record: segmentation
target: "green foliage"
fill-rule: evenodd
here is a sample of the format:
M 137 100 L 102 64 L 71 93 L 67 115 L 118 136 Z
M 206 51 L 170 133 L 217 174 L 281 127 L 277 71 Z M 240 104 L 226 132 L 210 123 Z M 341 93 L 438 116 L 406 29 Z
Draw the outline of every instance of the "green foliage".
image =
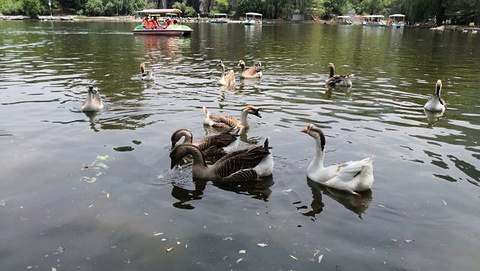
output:
M 6 14 L 10 15 L 10 14 L 14 15 L 23 13 L 23 3 L 22 1 L 14 0 L 0 0 L 0 13 Z
M 23 10 L 28 17 L 34 18 L 38 15 L 42 13 L 44 9 L 41 4 L 40 1 L 41 0 L 23 0 Z
M 99 15 L 103 15 L 105 11 L 105 8 L 102 0 L 87 0 L 86 6 L 85 9 L 85 13 L 89 15 L 95 15 L 93 16 Z
M 216 0 L 212 11 L 215 13 L 228 13 L 229 11 L 229 5 L 227 0 Z
M 172 6 L 172 8 L 179 9 L 183 12 L 181 13 L 185 13 L 187 7 L 186 2 L 185 0 L 181 2 L 174 2 Z
M 193 17 L 191 16 L 195 16 L 196 12 L 195 9 L 191 6 L 187 6 L 185 11 L 185 15 L 188 16 Z

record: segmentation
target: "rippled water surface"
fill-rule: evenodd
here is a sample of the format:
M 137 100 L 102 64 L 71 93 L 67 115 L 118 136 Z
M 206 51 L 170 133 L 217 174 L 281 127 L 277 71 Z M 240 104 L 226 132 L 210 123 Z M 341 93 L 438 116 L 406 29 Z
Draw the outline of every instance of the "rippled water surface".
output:
M 191 38 L 132 36 L 133 23 L 97 23 L 0 22 L 0 230 L 0 270 L 9 270 L 152 270 L 479 270 L 480 136 L 480 54 L 480 36 L 451 31 L 439 32 L 415 29 L 390 29 L 289 24 L 248 27 L 238 24 L 220 25 L 196 24 Z M 192 180 L 190 166 L 170 170 L 169 150 L 171 133 L 178 128 L 190 128 L 198 139 L 211 132 L 204 128 L 202 105 L 214 111 L 239 116 L 242 106 L 252 104 L 261 108 L 262 118 L 250 117 L 251 127 L 242 137 L 242 147 L 270 138 L 275 160 L 274 176 L 262 182 L 235 186 L 222 186 Z M 314 123 L 322 128 L 327 138 L 327 164 L 360 159 L 373 154 L 375 182 L 372 191 L 357 197 L 324 188 L 306 180 L 306 169 L 314 154 L 314 140 L 299 131 L 308 123 Z M 251 65 L 259 60 L 266 67 L 262 81 L 238 81 L 234 89 L 222 89 L 215 84 L 221 74 L 216 65 L 220 59 L 231 69 L 241 58 Z M 79 111 L 88 83 L 98 87 L 107 108 L 96 115 L 87 115 Z M 442 79 L 447 111 L 440 117 L 425 115 L 423 105 L 434 91 L 436 79 Z M 338 73 L 355 73 L 352 89 L 327 89 L 324 83 L 328 62 L 335 62 Z M 140 61 L 153 68 L 157 79 L 155 83 L 145 83 L 138 79 Z

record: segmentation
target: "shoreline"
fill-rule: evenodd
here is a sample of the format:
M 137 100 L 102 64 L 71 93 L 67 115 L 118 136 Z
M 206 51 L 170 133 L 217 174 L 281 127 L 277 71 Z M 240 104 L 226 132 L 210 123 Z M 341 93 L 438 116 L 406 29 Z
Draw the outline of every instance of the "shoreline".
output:
M 38 16 L 38 19 L 33 19 L 24 15 L 0 15 L 0 21 L 72 21 L 80 22 L 84 21 L 113 22 L 140 22 L 143 20 L 138 17 L 130 15 L 120 16 L 97 16 L 93 17 L 74 15 L 58 15 L 52 16 L 46 15 Z M 335 25 L 336 21 L 326 21 L 322 20 L 316 21 L 299 21 L 276 19 L 263 19 L 264 24 L 280 24 L 284 23 L 297 24 L 322 24 Z M 426 25 L 405 25 L 405 28 L 426 28 L 434 30 L 460 30 L 460 31 L 473 29 L 471 26 L 465 25 L 443 25 L 439 27 L 434 27 Z M 192 23 L 205 23 L 210 22 L 210 17 L 204 17 L 199 18 L 195 17 L 185 17 L 181 19 L 185 22 Z M 229 23 L 243 23 L 243 20 L 230 20 Z

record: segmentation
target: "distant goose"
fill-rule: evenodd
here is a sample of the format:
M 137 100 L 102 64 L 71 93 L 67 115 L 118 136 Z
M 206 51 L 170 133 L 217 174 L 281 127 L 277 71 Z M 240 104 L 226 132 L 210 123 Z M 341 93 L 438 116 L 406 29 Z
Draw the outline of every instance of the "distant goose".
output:
M 182 136 L 184 139 L 183 144 L 191 144 L 197 146 L 201 150 L 204 155 L 223 155 L 231 152 L 235 150 L 238 146 L 238 130 L 236 134 L 231 133 L 232 129 L 231 129 L 220 134 L 205 137 L 198 142 L 192 143 L 193 135 L 191 131 L 187 129 L 179 129 L 172 134 L 171 138 L 172 148 L 174 148 L 177 142 L 181 140 Z
M 240 60 L 238 64 L 238 66 L 242 68 L 241 78 L 247 79 L 260 78 L 263 76 L 262 70 L 265 68 L 263 67 L 260 62 L 259 65 L 254 65 L 254 66 L 247 69 L 246 70 L 246 65 L 244 61 L 242 60 Z
M 203 107 L 204 112 L 206 116 L 205 121 L 204 119 L 204 124 L 215 128 L 224 128 L 222 129 L 230 128 L 234 128 L 241 129 L 249 127 L 247 120 L 247 115 L 251 114 L 261 118 L 259 112 L 259 108 L 251 105 L 247 105 L 242 111 L 241 116 L 241 120 L 229 115 L 219 115 L 211 114 L 209 110 L 205 107 Z
M 235 74 L 233 70 L 230 70 L 226 72 L 226 68 L 223 62 L 221 61 L 216 65 L 219 66 L 222 68 L 222 75 L 218 82 L 219 85 L 228 86 L 226 87 L 233 86 L 235 83 Z
M 436 88 L 435 93 L 427 102 L 424 107 L 424 109 L 429 111 L 436 112 L 441 112 L 445 111 L 445 104 L 444 100 L 440 97 L 442 86 L 442 81 L 438 80 L 436 84 Z
M 153 73 L 153 69 L 148 70 L 147 72 L 145 69 L 145 63 L 143 62 L 141 62 L 140 66 L 141 72 L 141 76 L 142 80 L 147 81 L 154 81 L 155 79 L 155 74 Z
M 329 76 L 326 81 L 326 84 L 329 86 L 333 86 L 350 87 L 352 86 L 352 82 L 351 81 L 347 75 L 335 75 L 335 67 L 333 63 L 329 63 L 328 67 L 329 69 Z
M 269 149 L 272 149 L 268 145 L 268 139 L 266 139 L 263 146 L 256 146 L 241 150 L 228 154 L 220 159 L 214 165 L 207 165 L 201 151 L 197 146 L 189 144 L 182 144 L 175 147 L 170 154 L 172 170 L 177 163 L 187 155 L 191 155 L 193 159 L 192 174 L 194 178 L 216 181 L 227 182 L 244 182 L 253 180 L 271 175 L 273 171 L 274 161 Z
M 85 112 L 97 111 L 104 108 L 104 105 L 98 93 L 93 87 L 94 86 L 90 85 L 88 87 L 88 95 L 82 105 L 81 110 Z
M 472 30 L 472 34 L 477 34 L 478 32 L 478 30 Z
M 347 191 L 353 194 L 358 194 L 355 192 L 363 191 L 371 189 L 374 181 L 372 161 L 372 157 L 357 161 L 352 161 L 336 165 L 332 165 L 327 167 L 323 167 L 325 153 L 324 149 L 326 144 L 324 135 L 320 128 L 316 127 L 312 123 L 303 128 L 301 131 L 311 136 L 315 140 L 316 144 L 315 158 L 309 165 L 307 169 L 307 176 L 313 181 L 333 188 Z

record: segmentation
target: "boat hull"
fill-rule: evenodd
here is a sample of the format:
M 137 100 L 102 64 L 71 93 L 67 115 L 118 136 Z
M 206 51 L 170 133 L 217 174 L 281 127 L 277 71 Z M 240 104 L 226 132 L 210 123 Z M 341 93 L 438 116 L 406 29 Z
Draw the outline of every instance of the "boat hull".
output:
M 244 23 L 244 25 L 262 25 L 262 22 L 261 21 L 259 22 L 260 21 L 250 20 L 245 20 Z
M 177 36 L 186 36 L 190 35 L 193 31 L 192 29 L 187 26 L 183 25 L 179 25 L 181 26 L 169 26 L 168 28 L 164 29 L 146 29 L 141 26 L 137 26 L 133 31 L 133 34 L 140 35 L 156 35 Z
M 210 23 L 221 23 L 219 24 L 224 23 L 228 23 L 228 20 L 217 20 L 219 21 L 215 20 L 211 20 Z

